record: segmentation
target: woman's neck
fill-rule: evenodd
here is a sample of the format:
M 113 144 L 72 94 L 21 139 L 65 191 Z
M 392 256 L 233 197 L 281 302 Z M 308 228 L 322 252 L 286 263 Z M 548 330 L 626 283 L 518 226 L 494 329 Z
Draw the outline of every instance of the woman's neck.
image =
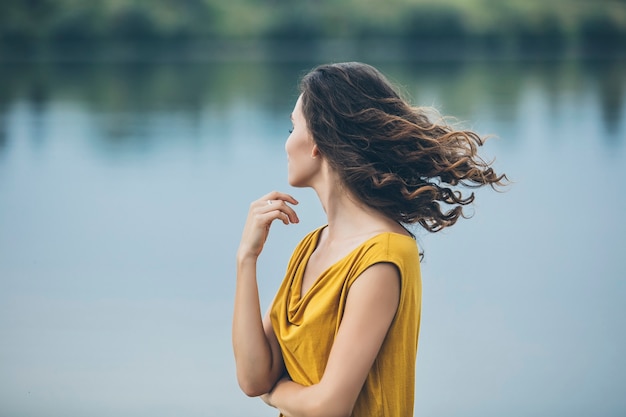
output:
M 402 226 L 361 202 L 333 175 L 328 175 L 325 180 L 313 187 L 318 195 L 327 217 L 327 237 L 332 241 L 352 238 L 358 236 L 375 234 L 384 231 L 397 231 Z

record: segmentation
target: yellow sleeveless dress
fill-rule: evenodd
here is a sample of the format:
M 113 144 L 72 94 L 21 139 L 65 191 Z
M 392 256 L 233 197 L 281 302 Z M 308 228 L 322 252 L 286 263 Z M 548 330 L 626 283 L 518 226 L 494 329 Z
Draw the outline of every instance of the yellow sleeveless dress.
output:
M 321 380 L 333 343 L 334 338 L 339 328 L 350 287 L 363 271 L 376 263 L 385 262 L 396 264 L 401 276 L 401 290 L 398 308 L 387 335 L 363 386 L 353 410 L 353 417 L 413 417 L 415 368 L 420 320 L 421 298 L 421 277 L 417 244 L 411 237 L 394 233 L 382 233 L 367 240 L 319 276 L 307 293 L 300 297 L 303 274 L 309 258 L 316 247 L 323 226 L 308 234 L 297 246 L 289 262 L 285 278 L 276 295 L 270 314 L 274 331 L 280 344 L 286 368 L 292 380 L 304 386 L 316 384 Z

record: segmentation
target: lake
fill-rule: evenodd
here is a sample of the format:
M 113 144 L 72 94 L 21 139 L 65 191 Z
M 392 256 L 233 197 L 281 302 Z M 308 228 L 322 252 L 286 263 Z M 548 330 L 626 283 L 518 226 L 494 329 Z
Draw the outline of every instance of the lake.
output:
M 0 63 L 0 414 L 13 416 L 276 416 L 277 411 L 241 394 L 236 383 L 230 335 L 236 249 L 249 202 L 274 189 L 292 193 L 299 201 L 300 225 L 274 225 L 258 268 L 262 305 L 267 308 L 281 280 L 292 248 L 308 231 L 326 222 L 313 191 L 288 187 L 284 147 L 300 75 L 323 60 L 308 60 L 286 56 L 212 59 L 202 55 L 189 59 L 67 59 Z M 626 220 L 626 59 L 608 57 L 592 60 L 569 58 L 468 57 L 461 59 L 369 59 L 418 105 L 432 105 L 483 135 L 492 135 L 483 152 L 514 182 L 505 193 L 479 190 L 472 218 L 438 234 L 417 233 L 423 252 L 423 315 L 417 366 L 415 415 L 433 417 L 472 416 L 620 416 L 626 414 L 626 323 Z M 358 51 L 342 55 L 332 50 L 325 60 L 364 59 Z

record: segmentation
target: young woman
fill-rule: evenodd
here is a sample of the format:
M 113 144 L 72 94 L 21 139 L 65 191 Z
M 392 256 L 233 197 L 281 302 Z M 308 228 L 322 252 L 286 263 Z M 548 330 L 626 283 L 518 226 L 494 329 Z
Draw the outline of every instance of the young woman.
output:
M 298 201 L 283 192 L 271 192 L 251 204 L 237 255 L 237 278 L 233 323 L 233 344 L 239 384 L 248 396 L 259 396 L 286 416 L 408 417 L 413 415 L 415 365 L 420 320 L 421 286 L 418 249 L 414 238 L 403 225 L 417 223 L 432 233 L 452 225 L 463 215 L 462 207 L 471 203 L 475 194 L 463 195 L 456 186 L 501 185 L 506 176 L 498 174 L 476 154 L 483 141 L 473 132 L 455 130 L 444 124 L 431 122 L 423 109 L 411 107 L 404 101 L 380 72 L 365 63 L 346 63 L 318 66 L 303 78 L 299 97 L 291 115 L 293 128 L 285 146 L 288 157 L 288 179 L 291 186 L 314 188 L 327 215 L 327 224 L 309 233 L 295 249 L 282 284 L 268 313 L 261 317 L 257 285 L 256 264 L 274 219 L 288 224 L 300 221 L 293 207 Z

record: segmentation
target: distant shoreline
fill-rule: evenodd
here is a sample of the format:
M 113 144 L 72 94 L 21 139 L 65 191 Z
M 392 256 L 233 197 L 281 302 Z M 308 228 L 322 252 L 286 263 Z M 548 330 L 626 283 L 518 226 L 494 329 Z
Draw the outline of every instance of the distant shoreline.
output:
M 421 40 L 392 38 L 374 39 L 314 39 L 286 41 L 282 40 L 222 40 L 200 39 L 177 41 L 98 41 L 90 40 L 55 42 L 0 42 L 0 63 L 37 62 L 144 62 L 175 61 L 179 62 L 242 61 L 305 62 L 309 61 L 366 59 L 374 61 L 400 61 L 404 62 L 443 61 L 461 61 L 471 59 L 510 60 L 603 59 L 626 58 L 626 42 L 602 39 L 594 42 L 562 43 L 550 38 L 534 38 L 522 40 L 495 39 L 491 40 L 479 40 L 472 38 L 426 39 Z

